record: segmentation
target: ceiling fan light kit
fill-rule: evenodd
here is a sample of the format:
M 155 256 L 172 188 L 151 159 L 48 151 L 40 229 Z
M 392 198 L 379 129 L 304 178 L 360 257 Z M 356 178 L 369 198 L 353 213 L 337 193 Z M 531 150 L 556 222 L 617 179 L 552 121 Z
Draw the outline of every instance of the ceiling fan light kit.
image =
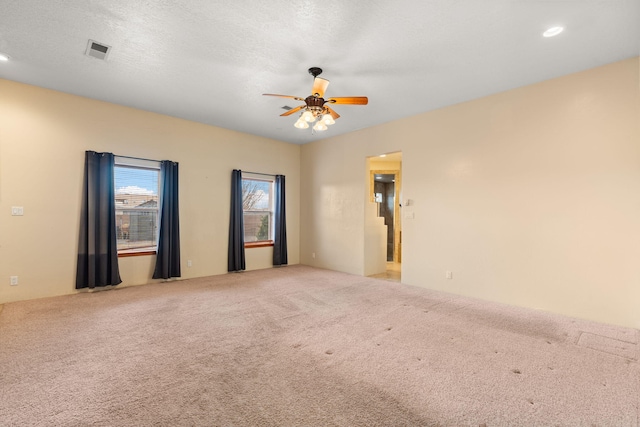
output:
M 299 119 L 299 120 L 295 122 L 294 126 L 299 129 L 305 129 L 309 128 L 309 124 L 306 121 L 302 120 Z
M 300 101 L 304 101 L 305 104 L 289 110 L 280 116 L 288 116 L 297 112 L 302 111 L 294 126 L 299 129 L 306 129 L 310 127 L 310 123 L 315 123 L 312 129 L 316 131 L 322 131 L 326 130 L 328 126 L 333 125 L 340 115 L 330 108 L 327 104 L 368 105 L 368 98 L 363 96 L 355 97 L 335 97 L 324 100 L 324 94 L 329 83 L 326 79 L 318 77 L 322 72 L 322 68 L 312 67 L 308 71 L 314 78 L 314 82 L 311 95 L 305 98 L 287 95 L 271 94 L 264 94 L 262 95 L 290 98 Z

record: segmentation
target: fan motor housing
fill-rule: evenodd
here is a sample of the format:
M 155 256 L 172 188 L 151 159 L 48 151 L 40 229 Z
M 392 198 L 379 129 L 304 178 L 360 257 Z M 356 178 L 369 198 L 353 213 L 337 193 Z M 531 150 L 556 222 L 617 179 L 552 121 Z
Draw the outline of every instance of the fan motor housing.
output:
M 310 96 L 305 99 L 306 106 L 311 107 L 322 107 L 325 103 L 325 102 L 324 98 L 314 96 Z

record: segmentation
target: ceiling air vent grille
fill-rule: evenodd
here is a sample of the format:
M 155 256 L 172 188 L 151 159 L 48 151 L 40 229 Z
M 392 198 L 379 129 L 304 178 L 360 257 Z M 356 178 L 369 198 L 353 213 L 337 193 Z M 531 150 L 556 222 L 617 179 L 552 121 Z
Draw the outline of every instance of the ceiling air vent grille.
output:
M 88 56 L 99 59 L 106 60 L 107 57 L 112 47 L 89 39 L 88 41 L 87 48 L 85 54 Z

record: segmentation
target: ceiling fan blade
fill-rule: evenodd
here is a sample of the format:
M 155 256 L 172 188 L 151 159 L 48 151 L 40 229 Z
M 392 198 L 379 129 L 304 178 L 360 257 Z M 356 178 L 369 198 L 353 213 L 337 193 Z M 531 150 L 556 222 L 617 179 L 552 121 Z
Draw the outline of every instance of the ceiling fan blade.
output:
M 368 103 L 368 98 L 366 97 L 361 96 L 357 97 L 334 97 L 327 100 L 326 102 L 338 104 L 361 105 L 367 105 Z
M 340 116 L 339 114 L 332 109 L 327 106 L 325 106 L 325 107 L 334 120 L 338 119 Z
M 263 94 L 263 96 L 273 96 L 286 98 L 290 98 L 301 101 L 304 101 L 304 98 L 302 98 L 294 96 L 277 94 Z
M 319 98 L 323 98 L 327 87 L 328 87 L 329 81 L 325 79 L 319 77 L 315 77 L 313 86 L 312 91 L 312 95 L 318 94 Z
M 307 106 L 306 105 L 302 105 L 291 109 L 280 115 L 281 116 L 287 116 L 293 114 L 298 111 L 299 111 Z

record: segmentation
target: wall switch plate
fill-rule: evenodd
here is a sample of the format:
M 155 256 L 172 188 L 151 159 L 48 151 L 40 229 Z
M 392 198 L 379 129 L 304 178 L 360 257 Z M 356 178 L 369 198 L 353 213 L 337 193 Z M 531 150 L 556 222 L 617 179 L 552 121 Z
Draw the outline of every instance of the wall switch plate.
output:
M 446 279 L 452 279 L 453 277 L 452 271 L 446 271 Z
M 10 285 L 13 286 L 17 286 L 18 284 L 18 276 L 10 276 Z
M 11 215 L 14 216 L 23 216 L 24 214 L 24 208 L 20 206 L 12 206 L 11 211 Z
M 312 254 L 312 258 L 315 259 L 316 255 L 314 251 Z
M 192 260 L 188 260 L 187 263 L 187 267 L 192 267 Z

